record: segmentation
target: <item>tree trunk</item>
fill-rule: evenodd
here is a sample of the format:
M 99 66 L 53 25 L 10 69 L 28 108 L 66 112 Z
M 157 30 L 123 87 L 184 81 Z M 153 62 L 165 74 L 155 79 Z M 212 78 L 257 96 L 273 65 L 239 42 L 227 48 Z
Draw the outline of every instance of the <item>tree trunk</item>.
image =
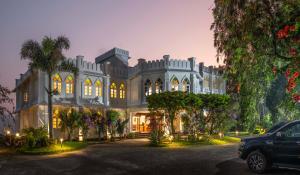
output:
M 52 108 L 52 87 L 51 74 L 48 74 L 48 110 L 49 126 L 49 136 L 52 140 L 53 138 L 53 123 Z
M 174 136 L 175 131 L 174 126 L 174 118 L 170 118 L 171 132 L 170 134 Z

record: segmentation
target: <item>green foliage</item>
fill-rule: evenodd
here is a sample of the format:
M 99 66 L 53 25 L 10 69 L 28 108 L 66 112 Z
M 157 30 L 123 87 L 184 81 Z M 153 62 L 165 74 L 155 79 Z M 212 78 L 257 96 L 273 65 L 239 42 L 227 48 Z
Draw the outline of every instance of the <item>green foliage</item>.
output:
M 82 117 L 82 114 L 78 112 L 71 108 L 72 109 L 65 110 L 60 113 L 59 116 L 61 120 L 61 122 L 59 124 L 61 128 L 61 129 L 64 133 L 66 131 L 68 135 L 68 140 L 69 140 L 73 139 L 71 138 L 75 129 L 79 127 L 79 124 Z
M 200 130 L 204 128 L 204 120 L 203 109 L 204 105 L 202 100 L 201 97 L 197 96 L 196 94 L 190 93 L 191 94 L 187 94 L 183 100 L 184 102 L 184 108 L 186 111 L 186 113 L 181 116 L 184 124 L 184 128 L 186 128 L 188 132 L 189 135 L 191 135 L 195 136 Z
M 161 131 L 157 130 L 152 130 L 150 134 L 150 145 L 152 146 L 156 146 L 160 144 L 161 144 L 162 139 L 162 135 Z
M 127 137 L 128 139 L 132 139 L 136 138 L 136 134 L 132 132 L 128 133 Z
M 106 124 L 106 120 L 104 116 L 99 111 L 91 110 L 89 111 L 92 111 L 88 114 L 90 118 L 90 123 L 91 121 L 92 125 L 96 127 L 97 129 L 99 140 L 100 140 L 104 137 L 106 137 L 107 129 Z
M 266 105 L 268 108 L 272 116 L 272 122 L 275 123 L 281 118 L 279 115 L 279 107 L 286 97 L 287 96 L 285 91 L 286 91 L 287 80 L 286 79 L 284 76 L 285 75 L 280 75 L 273 81 L 269 90 L 266 96 Z
M 273 123 L 271 115 L 268 114 L 264 116 L 263 117 L 261 124 L 263 128 L 268 129 L 272 127 Z
M 36 148 L 49 146 L 51 142 L 50 141 L 48 137 L 48 133 L 46 128 L 45 127 L 41 127 L 37 128 L 29 127 L 31 128 L 26 128 L 22 131 L 25 135 L 25 143 L 26 147 L 31 148 Z
M 174 91 L 176 92 L 166 92 L 155 94 L 153 94 L 149 96 L 147 96 L 148 108 L 151 112 L 158 112 L 162 111 L 170 125 L 169 126 L 170 134 L 172 134 L 175 132 L 174 125 L 174 120 L 178 113 L 183 109 L 184 105 L 184 100 L 183 100 L 186 95 L 186 93 L 178 91 Z
M 288 66 L 292 67 L 299 70 L 299 65 L 296 61 L 299 57 L 294 59 L 286 56 L 287 51 L 294 45 L 299 46 L 299 42 L 295 42 L 287 39 L 279 42 L 277 38 L 277 31 L 281 29 L 286 25 L 292 25 L 296 22 L 296 33 L 298 29 L 299 17 L 300 1 L 296 0 L 286 1 L 277 0 L 273 1 L 269 0 L 262 1 L 258 0 L 253 1 L 251 0 L 240 1 L 232 0 L 220 1 L 216 0 L 214 10 L 213 8 L 214 22 L 211 27 L 215 34 L 215 44 L 219 56 L 223 56 L 225 65 L 225 75 L 227 79 L 227 91 L 239 105 L 239 125 L 240 129 L 250 130 L 254 128 L 256 124 L 260 122 L 259 111 L 260 107 L 263 103 L 272 81 L 275 77 L 274 72 L 280 75 Z M 278 113 L 275 108 L 279 103 L 275 101 L 272 105 L 269 100 L 269 105 L 273 114 Z M 277 70 L 273 71 L 275 66 Z M 274 117 L 274 121 L 278 120 Z
M 228 95 L 212 94 L 200 94 L 197 96 L 202 99 L 206 113 L 205 122 L 206 126 L 206 130 L 207 130 L 209 134 L 211 134 L 222 131 L 223 133 L 226 128 L 228 127 L 225 125 L 229 123 L 226 122 L 231 119 L 226 110 L 230 101 L 230 97 Z
M 125 119 L 125 120 L 118 119 L 117 122 L 116 126 L 117 124 L 117 130 L 116 128 L 118 135 L 119 133 L 120 138 L 123 137 L 125 128 L 127 124 L 129 121 L 129 119 Z
M 151 112 L 154 116 L 165 116 L 169 123 L 168 123 L 172 129 L 170 133 L 174 135 L 174 128 L 172 124 L 173 120 L 180 113 L 186 111 L 181 117 L 182 117 L 185 128 L 187 128 L 189 134 L 194 136 L 202 130 L 202 131 L 206 129 L 210 134 L 217 132 L 228 130 L 230 125 L 233 121 L 229 115 L 227 110 L 230 99 L 229 95 L 209 94 L 200 94 L 196 95 L 192 93 L 187 94 L 182 92 L 163 92 L 165 93 L 154 94 L 147 97 L 148 107 Z M 207 116 L 202 115 L 204 110 L 207 112 Z M 158 133 L 154 133 L 155 136 Z
M 256 125 L 254 130 L 253 134 L 257 134 L 261 135 L 265 134 L 266 130 L 266 129 L 259 125 Z
M 159 111 L 151 111 L 148 117 L 150 117 L 150 126 L 151 130 L 150 139 L 151 145 L 157 145 L 161 143 L 163 138 L 164 132 L 165 131 L 164 128 L 165 126 L 163 122 L 163 113 L 162 113 Z
M 120 116 L 120 113 L 118 111 L 114 110 L 110 110 L 106 111 L 106 118 L 107 116 L 106 123 L 107 125 L 111 135 L 111 140 L 114 141 L 115 134 L 116 132 L 117 122 Z
M 0 84 L 0 119 L 4 119 L 5 118 L 3 117 L 12 116 L 12 112 L 8 109 L 7 109 L 6 105 L 8 104 L 12 104 L 13 102 L 13 101 L 9 96 L 11 92 L 8 88 L 4 87 Z

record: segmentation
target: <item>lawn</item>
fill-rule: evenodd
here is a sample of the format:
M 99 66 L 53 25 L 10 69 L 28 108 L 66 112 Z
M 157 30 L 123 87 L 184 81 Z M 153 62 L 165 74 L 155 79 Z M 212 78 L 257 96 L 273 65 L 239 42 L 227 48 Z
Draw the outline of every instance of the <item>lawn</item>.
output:
M 220 138 L 217 136 L 212 136 L 207 139 L 202 139 L 198 141 L 173 141 L 172 143 L 168 142 L 165 142 L 157 146 L 162 147 L 177 148 L 190 146 L 194 146 L 211 145 L 224 145 L 228 144 L 239 143 L 241 139 L 236 137 L 226 136 Z
M 25 154 L 30 154 L 34 155 L 41 154 L 51 154 L 65 152 L 72 151 L 80 149 L 85 148 L 88 144 L 84 142 L 64 142 L 61 147 L 61 144 L 55 144 L 48 147 L 36 148 L 22 148 L 18 149 L 18 152 Z

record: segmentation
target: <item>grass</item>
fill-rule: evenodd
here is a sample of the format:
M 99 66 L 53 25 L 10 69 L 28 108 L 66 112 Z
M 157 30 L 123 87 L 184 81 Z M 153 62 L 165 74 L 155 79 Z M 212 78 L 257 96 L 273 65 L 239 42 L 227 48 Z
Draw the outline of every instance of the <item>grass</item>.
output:
M 46 154 L 52 154 L 64 152 L 72 151 L 80 149 L 85 148 L 88 144 L 84 142 L 65 142 L 62 144 L 62 148 L 60 144 L 55 144 L 48 147 L 34 148 L 27 148 L 25 147 L 18 149 L 18 152 L 25 154 L 37 155 Z
M 207 139 L 204 139 L 196 141 L 173 141 L 172 143 L 168 142 L 163 142 L 162 144 L 156 145 L 154 146 L 159 147 L 177 148 L 184 147 L 195 146 L 212 145 L 223 145 L 235 143 L 239 143 L 241 139 L 236 137 L 226 136 L 219 138 L 219 136 L 212 136 Z

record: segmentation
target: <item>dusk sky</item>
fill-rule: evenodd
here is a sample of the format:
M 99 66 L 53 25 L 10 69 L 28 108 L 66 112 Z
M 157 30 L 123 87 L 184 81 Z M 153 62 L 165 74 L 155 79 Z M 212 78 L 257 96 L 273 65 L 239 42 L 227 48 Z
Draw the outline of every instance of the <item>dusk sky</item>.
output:
M 213 33 L 210 29 L 210 26 L 213 21 L 212 12 L 213 0 L 91 0 L 87 1 L 81 0 L 50 0 L 46 1 L 40 0 L 0 0 L 0 7 L 0 83 L 12 89 L 15 84 L 15 78 L 18 78 L 20 73 L 24 73 L 27 69 L 27 62 L 20 59 L 20 49 L 22 44 L 25 40 L 32 39 L 40 41 L 45 34 L 56 38 L 59 35 L 64 35 L 70 39 L 71 43 L 71 48 L 64 54 L 68 57 L 74 58 L 77 55 L 82 55 L 88 60 L 94 62 L 94 58 L 104 52 L 114 47 L 118 47 L 129 51 L 131 56 L 130 65 L 134 65 L 138 58 L 144 58 L 148 60 L 159 59 L 165 54 L 169 54 L 172 58 L 181 59 L 185 59 L 189 57 L 196 57 L 198 62 L 205 62 L 205 65 L 217 65 L 216 58 L 216 52 L 213 46 Z

